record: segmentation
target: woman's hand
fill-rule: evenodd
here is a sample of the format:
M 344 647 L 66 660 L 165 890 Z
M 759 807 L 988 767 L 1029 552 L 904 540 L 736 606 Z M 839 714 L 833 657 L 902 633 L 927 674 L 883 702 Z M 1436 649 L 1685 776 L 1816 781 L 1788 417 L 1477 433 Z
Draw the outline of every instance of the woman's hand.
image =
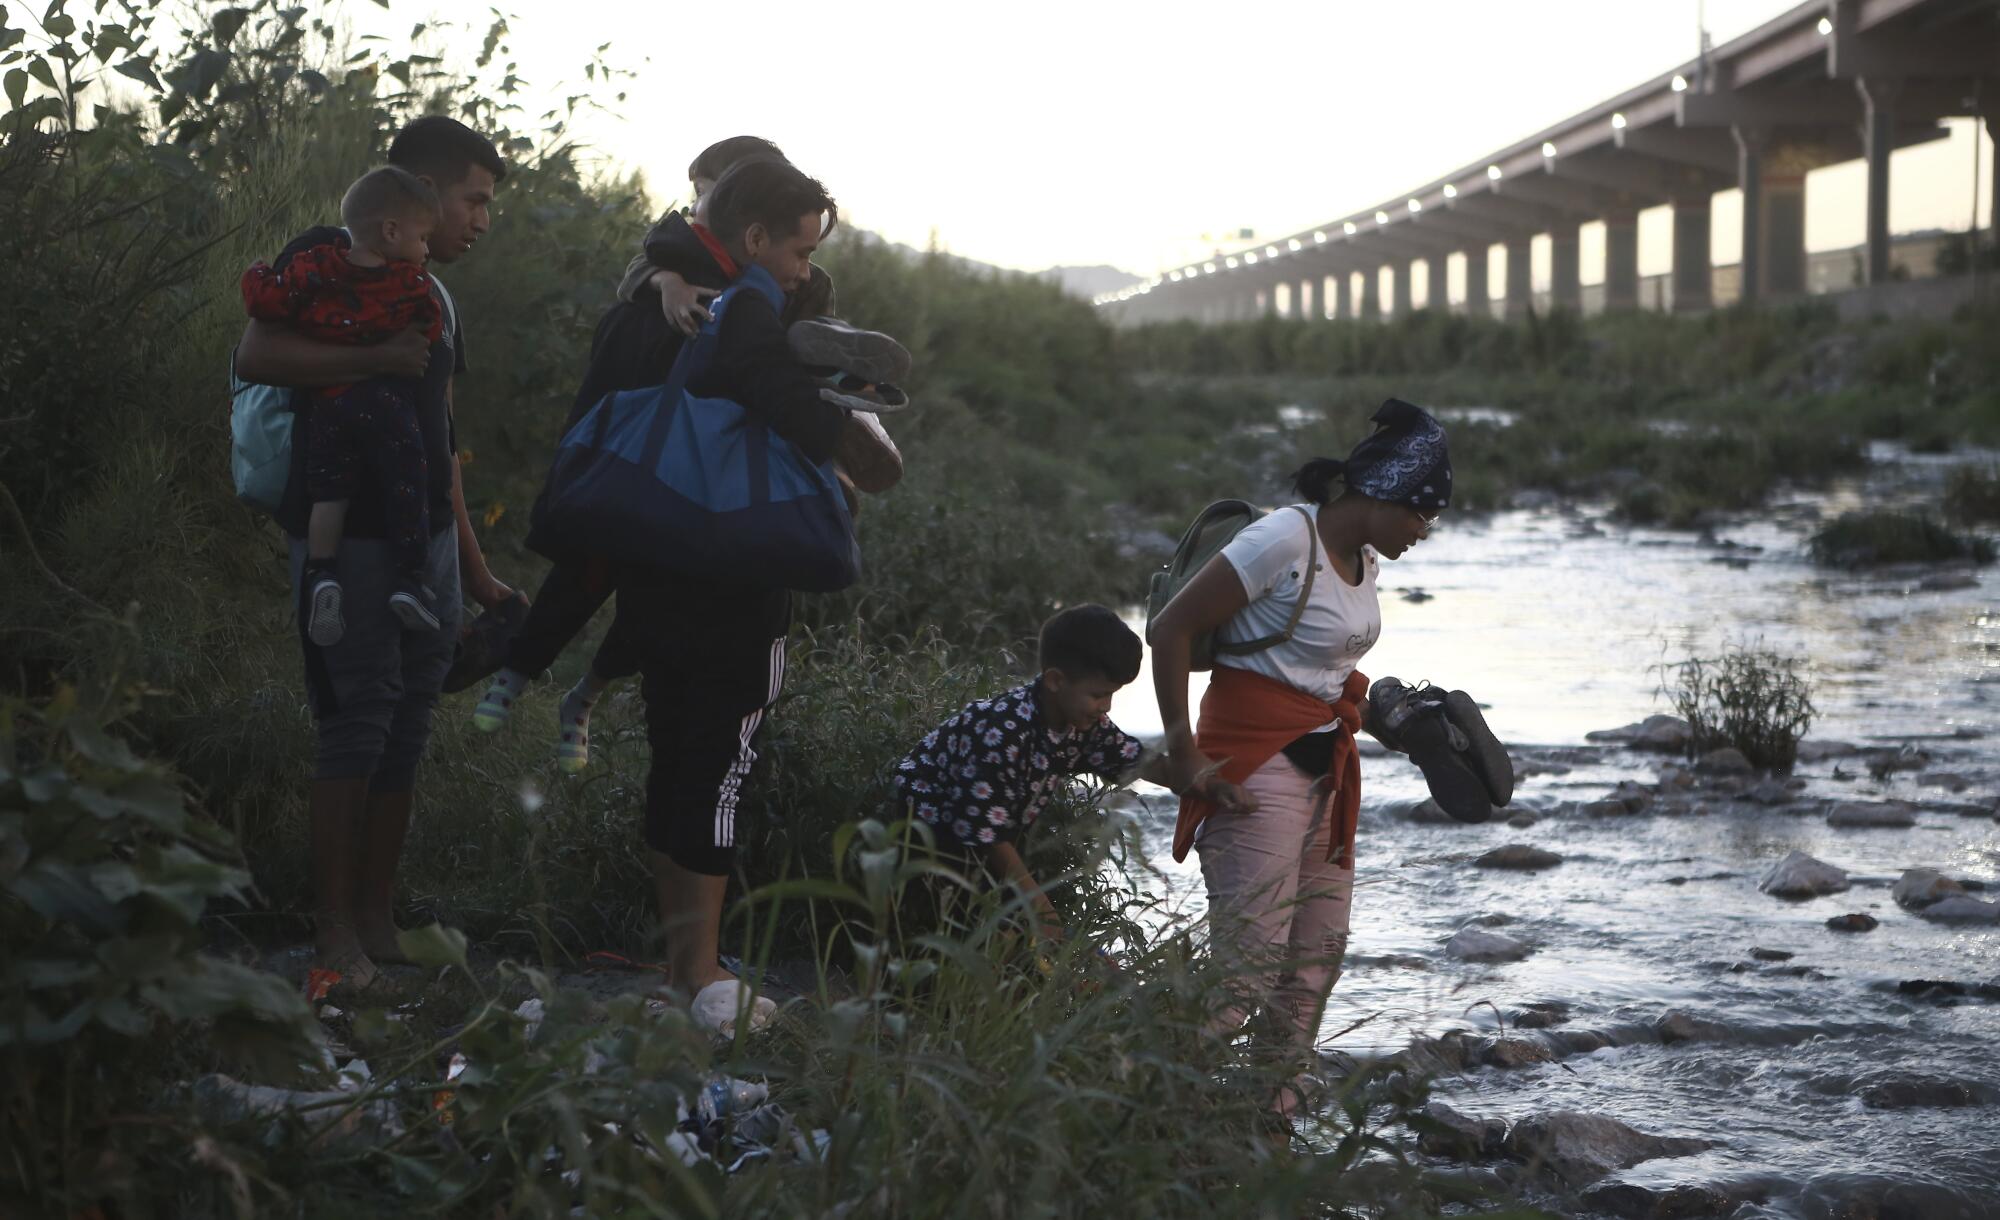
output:
M 663 315 L 666 321 L 685 336 L 691 338 L 697 334 L 702 324 L 711 319 L 711 314 L 704 302 L 719 295 L 718 290 L 693 286 L 677 273 L 660 268 L 650 276 L 650 283 L 659 293 Z
M 1214 803 L 1220 812 L 1236 814 L 1253 812 L 1258 806 L 1256 798 L 1241 786 L 1222 779 L 1218 773 L 1223 763 L 1208 758 L 1191 744 L 1174 751 L 1172 764 L 1176 782 L 1170 785 L 1177 794 L 1196 796 Z

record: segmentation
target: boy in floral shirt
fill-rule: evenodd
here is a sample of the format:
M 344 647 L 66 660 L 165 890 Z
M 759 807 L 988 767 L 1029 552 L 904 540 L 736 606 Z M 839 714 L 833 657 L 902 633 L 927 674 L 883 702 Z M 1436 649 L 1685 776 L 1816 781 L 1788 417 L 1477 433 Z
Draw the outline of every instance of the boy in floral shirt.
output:
M 1068 788 L 1071 776 L 1092 775 L 1113 786 L 1139 778 L 1165 783 L 1165 764 L 1107 717 L 1114 693 L 1139 675 L 1143 644 L 1110 608 L 1092 604 L 1064 610 L 1047 621 L 1040 634 L 1037 678 L 996 696 L 972 703 L 925 737 L 898 764 L 893 779 L 906 808 L 934 830 L 941 844 L 952 844 L 983 858 L 992 872 L 1017 887 L 1035 904 L 1044 938 L 1060 939 L 1064 933 L 1052 904 L 1026 868 L 1015 842 L 1038 818 L 1050 799 Z

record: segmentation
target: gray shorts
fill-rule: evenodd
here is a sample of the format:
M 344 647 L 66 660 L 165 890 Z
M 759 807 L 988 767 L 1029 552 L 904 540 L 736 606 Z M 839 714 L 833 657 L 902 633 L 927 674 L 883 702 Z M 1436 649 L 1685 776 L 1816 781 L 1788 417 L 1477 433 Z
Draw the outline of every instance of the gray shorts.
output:
M 432 713 L 453 658 L 461 607 L 455 525 L 431 535 L 423 580 L 435 596 L 432 608 L 441 623 L 436 631 L 407 630 L 387 605 L 397 568 L 392 546 L 384 540 L 344 539 L 335 557 L 334 573 L 341 583 L 345 634 L 337 644 L 322 649 L 306 639 L 303 612 L 298 615 L 307 686 L 317 726 L 316 779 L 370 778 L 371 791 L 409 792 L 429 735 Z M 308 592 L 300 587 L 307 553 L 303 540 L 290 541 L 290 566 L 296 606 L 305 606 Z

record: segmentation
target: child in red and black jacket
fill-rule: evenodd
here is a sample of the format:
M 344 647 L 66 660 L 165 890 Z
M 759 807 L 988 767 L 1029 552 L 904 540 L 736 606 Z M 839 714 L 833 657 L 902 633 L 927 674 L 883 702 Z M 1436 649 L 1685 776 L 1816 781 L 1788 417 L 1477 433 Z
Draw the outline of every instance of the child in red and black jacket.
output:
M 323 648 L 338 642 L 345 631 L 341 587 L 331 568 L 344 531 L 347 507 L 365 467 L 384 494 L 383 517 L 399 570 L 388 604 L 407 628 L 434 630 L 440 625 L 421 579 L 430 539 L 427 464 L 416 410 L 417 379 L 378 377 L 364 382 L 320 388 L 309 415 L 310 438 L 307 486 L 312 503 L 307 532 L 308 639 Z M 375 344 L 416 328 L 436 343 L 443 319 L 425 269 L 429 239 L 440 220 L 440 203 L 433 189 L 404 169 L 387 166 L 370 171 L 349 187 L 340 207 L 351 246 L 329 243 L 296 253 L 278 269 L 259 262 L 246 272 L 240 284 L 246 310 L 252 319 L 283 323 L 311 339 L 350 344 Z

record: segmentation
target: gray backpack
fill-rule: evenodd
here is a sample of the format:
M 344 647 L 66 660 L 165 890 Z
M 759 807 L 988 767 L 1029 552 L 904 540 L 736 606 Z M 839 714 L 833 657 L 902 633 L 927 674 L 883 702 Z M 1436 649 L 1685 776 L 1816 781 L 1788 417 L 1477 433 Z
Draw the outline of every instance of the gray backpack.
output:
M 1267 513 L 1243 500 L 1221 500 L 1204 508 L 1184 533 L 1170 561 L 1152 576 L 1148 597 L 1146 622 L 1149 636 L 1154 619 L 1212 558 L 1243 530 Z M 1217 654 L 1237 656 L 1266 650 L 1290 640 L 1310 599 L 1317 565 L 1309 560 L 1296 604 L 1282 632 L 1239 643 L 1216 642 L 1213 632 L 1198 633 L 1191 642 L 1191 669 L 1198 671 L 1212 670 Z M 1292 507 L 1305 521 L 1308 532 L 1309 556 L 1317 552 L 1310 534 L 1316 528 L 1312 515 L 1296 504 Z

